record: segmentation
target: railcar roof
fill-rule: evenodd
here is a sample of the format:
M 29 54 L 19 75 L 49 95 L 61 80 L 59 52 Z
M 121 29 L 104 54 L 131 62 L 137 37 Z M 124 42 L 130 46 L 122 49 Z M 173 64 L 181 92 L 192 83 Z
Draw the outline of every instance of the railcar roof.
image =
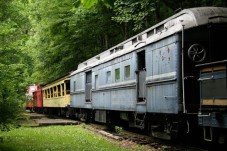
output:
M 42 88 L 45 89 L 45 88 L 50 86 L 53 85 L 54 85 L 60 81 L 65 80 L 69 80 L 70 79 L 69 76 L 70 78 L 70 73 L 68 73 L 60 77 L 58 77 L 58 78 L 51 81 L 47 83 L 42 85 Z
M 198 8 L 193 8 L 185 9 L 174 15 L 151 27 L 144 31 L 113 47 L 95 56 L 84 62 L 79 64 L 77 70 L 76 70 L 69 75 L 72 76 L 77 73 L 91 69 L 93 67 L 106 62 L 113 59 L 142 47 L 148 44 L 159 40 L 163 38 L 178 32 L 182 32 L 182 26 L 184 26 L 184 29 L 187 29 L 203 25 L 210 23 L 220 23 L 227 22 L 227 8 L 221 7 L 196 7 Z

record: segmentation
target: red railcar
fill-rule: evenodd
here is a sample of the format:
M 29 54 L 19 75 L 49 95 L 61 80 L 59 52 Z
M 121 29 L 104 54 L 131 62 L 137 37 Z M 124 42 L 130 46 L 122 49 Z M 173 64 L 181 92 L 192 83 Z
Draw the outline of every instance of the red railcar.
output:
M 30 109 L 28 110 L 33 111 L 35 106 L 35 103 L 33 97 L 33 92 L 37 90 L 37 85 L 32 85 L 27 87 L 26 96 L 26 109 Z
M 36 91 L 33 92 L 33 96 L 34 104 L 35 109 L 40 110 L 42 109 L 43 105 L 43 100 L 42 89 L 42 85 L 37 85 L 37 87 Z

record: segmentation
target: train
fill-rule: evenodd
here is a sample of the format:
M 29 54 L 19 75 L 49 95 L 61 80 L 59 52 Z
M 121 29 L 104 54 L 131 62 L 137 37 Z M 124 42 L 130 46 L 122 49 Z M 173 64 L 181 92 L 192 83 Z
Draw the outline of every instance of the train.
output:
M 26 99 L 25 105 L 26 109 L 31 111 L 34 112 L 35 105 L 36 99 L 34 97 L 33 93 L 35 93 L 37 89 L 37 85 L 33 84 L 34 85 L 31 85 L 27 87 L 25 95 Z
M 223 144 L 227 142 L 226 136 L 227 132 L 227 73 L 226 38 L 224 38 L 227 34 L 227 8 L 219 7 L 197 7 L 183 10 L 138 34 L 95 56 L 79 64 L 77 69 L 47 84 L 42 86 L 42 107 L 46 112 L 50 112 L 71 117 L 89 122 L 94 122 L 104 123 L 111 127 L 118 125 L 128 128 L 137 128 L 143 130 L 149 135 L 156 137 L 170 140 L 171 139 L 188 136 L 192 134 L 200 135 L 206 142 L 216 142 Z

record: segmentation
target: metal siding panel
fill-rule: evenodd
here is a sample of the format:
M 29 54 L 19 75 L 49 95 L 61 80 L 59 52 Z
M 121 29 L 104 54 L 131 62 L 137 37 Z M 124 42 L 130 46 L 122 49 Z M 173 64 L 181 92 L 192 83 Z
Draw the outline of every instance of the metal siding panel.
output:
M 177 59 L 177 48 L 178 50 L 177 36 L 172 36 L 165 39 L 163 40 L 148 46 L 147 48 L 146 46 L 146 54 L 147 76 L 151 76 L 160 74 L 165 73 L 176 71 Z
M 162 45 L 159 46 L 162 48 L 159 48 L 153 51 L 153 53 L 152 60 L 153 60 L 152 64 L 154 65 L 152 69 L 153 69 L 153 75 L 157 75 L 159 74 L 171 72 L 176 70 L 176 53 L 175 55 L 176 49 L 176 44 L 174 43 L 163 47 L 161 47 Z
M 152 80 L 154 77 L 160 81 L 160 83 L 152 83 L 148 85 L 147 86 L 147 111 L 149 112 L 164 113 L 178 113 L 179 108 L 178 101 L 178 90 L 177 92 L 178 87 L 177 82 L 172 81 L 174 79 L 177 79 L 177 61 L 179 45 L 178 40 L 178 35 L 174 35 L 172 36 L 157 42 L 151 45 L 146 48 L 146 53 L 147 75 L 147 82 Z
M 147 103 L 148 108 L 148 112 L 165 113 L 178 113 L 178 101 L 176 89 L 176 83 L 173 83 L 171 84 L 155 85 L 147 88 L 147 91 L 149 100 Z
M 134 89 L 117 89 L 119 90 L 115 90 L 111 91 L 111 109 L 116 110 L 123 110 L 130 111 L 135 110 L 136 100 L 136 90 Z
M 71 93 L 70 96 L 70 107 L 75 107 L 76 102 L 76 98 L 74 94 Z
M 59 97 L 51 98 L 43 99 L 43 107 L 67 107 L 68 104 L 69 106 L 69 95 L 67 95 L 63 97 Z
M 107 86 L 111 84 L 112 86 L 107 89 L 102 90 L 96 89 L 98 91 L 93 91 L 92 96 L 92 104 L 95 109 L 101 109 L 122 110 L 135 110 L 136 97 L 136 93 L 135 88 L 130 87 L 120 88 L 116 88 L 116 85 L 113 84 L 117 83 L 116 84 L 127 82 L 133 79 L 135 79 L 135 75 L 134 71 L 136 70 L 135 59 L 135 52 L 132 53 L 128 54 L 127 54 L 118 58 L 116 58 L 113 60 L 104 64 L 100 65 L 99 70 L 99 77 L 100 79 L 99 88 L 105 88 L 105 86 Z M 131 70 L 130 74 L 130 78 L 126 80 L 124 80 L 124 68 L 126 65 L 130 65 Z M 115 69 L 118 69 L 116 68 L 120 68 L 120 81 L 116 82 L 115 81 Z M 106 77 L 107 71 L 111 71 L 111 79 L 112 77 L 111 83 L 106 83 Z M 115 87 L 114 89 L 112 88 Z
M 77 94 L 71 94 L 71 100 L 72 98 L 70 106 L 72 107 L 76 107 L 74 108 L 78 107 L 85 108 L 85 93 L 81 93 Z
M 76 77 L 76 81 L 78 85 L 78 88 L 76 89 L 81 90 L 85 90 L 85 73 L 79 73 Z
M 73 92 L 71 91 L 71 102 L 70 106 L 76 108 L 87 108 L 86 104 L 85 103 L 85 73 L 83 72 L 72 76 L 71 79 L 74 79 L 72 80 L 76 81 L 76 92 Z M 74 82 L 72 81 L 71 81 L 72 83 L 71 84 Z M 72 90 L 74 88 L 70 89 Z
M 86 99 L 85 97 L 86 100 L 90 100 L 91 96 L 91 92 L 92 84 L 90 83 L 88 84 L 86 84 L 86 97 L 85 95 Z
M 93 107 L 96 109 L 111 109 L 111 104 L 110 100 L 111 96 L 111 92 L 109 91 L 98 91 L 100 92 L 96 92 L 92 94 L 92 99 L 93 97 L 92 101 Z

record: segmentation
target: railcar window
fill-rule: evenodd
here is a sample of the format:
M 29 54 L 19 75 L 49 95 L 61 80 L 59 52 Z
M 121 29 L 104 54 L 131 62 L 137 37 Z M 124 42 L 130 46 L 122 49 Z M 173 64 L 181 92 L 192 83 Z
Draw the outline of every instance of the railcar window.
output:
M 126 66 L 125 67 L 125 80 L 129 79 L 130 77 L 130 65 Z
M 115 82 L 121 81 L 120 80 L 120 68 L 116 68 L 118 69 L 115 69 Z
M 106 74 L 106 83 L 111 83 L 111 71 L 107 71 Z
M 53 96 L 53 88 L 50 88 L 50 93 L 52 99 Z
M 58 95 L 59 96 L 61 96 L 61 90 L 60 85 L 57 85 Z
M 76 81 L 74 81 L 73 84 L 73 90 L 75 93 L 76 89 Z
M 57 97 L 57 89 L 55 85 L 53 89 L 54 91 L 54 97 Z

